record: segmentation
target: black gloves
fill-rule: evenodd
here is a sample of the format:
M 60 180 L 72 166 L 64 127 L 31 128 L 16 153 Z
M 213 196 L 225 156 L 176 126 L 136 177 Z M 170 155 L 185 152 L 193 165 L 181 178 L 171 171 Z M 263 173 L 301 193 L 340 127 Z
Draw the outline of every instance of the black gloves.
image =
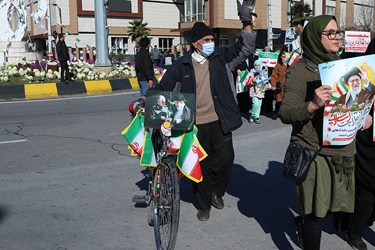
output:
M 243 0 L 242 6 L 239 0 L 237 0 L 237 6 L 238 14 L 242 22 L 246 22 L 246 23 L 254 21 L 256 19 L 253 17 L 257 17 L 257 13 L 253 13 L 253 11 L 255 4 L 256 0 Z

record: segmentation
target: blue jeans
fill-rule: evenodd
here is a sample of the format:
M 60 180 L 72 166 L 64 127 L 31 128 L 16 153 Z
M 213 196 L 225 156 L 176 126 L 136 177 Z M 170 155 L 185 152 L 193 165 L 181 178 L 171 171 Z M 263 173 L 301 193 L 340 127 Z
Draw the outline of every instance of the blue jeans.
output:
M 148 81 L 138 81 L 140 88 L 140 96 L 145 96 L 148 88 Z

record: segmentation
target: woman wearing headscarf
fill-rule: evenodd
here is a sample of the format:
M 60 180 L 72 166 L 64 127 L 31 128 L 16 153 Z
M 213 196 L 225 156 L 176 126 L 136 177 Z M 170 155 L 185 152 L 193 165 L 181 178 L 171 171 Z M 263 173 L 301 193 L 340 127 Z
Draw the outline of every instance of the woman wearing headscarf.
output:
M 312 18 L 303 30 L 302 39 L 303 58 L 288 69 L 286 76 L 284 96 L 279 113 L 280 120 L 286 124 L 292 124 L 292 130 L 290 142 L 298 143 L 313 152 L 322 146 L 322 137 L 324 104 L 330 102 L 332 98 L 332 90 L 330 86 L 322 85 L 317 64 L 338 60 L 339 41 L 343 36 L 343 32 L 338 30 L 335 16 L 323 15 Z M 303 211 L 305 215 L 300 224 L 303 249 L 320 249 L 321 234 L 324 220 L 330 212 L 343 212 L 352 213 L 354 209 L 354 165 L 355 141 L 345 146 L 324 146 L 312 162 L 305 181 L 296 184 L 297 205 L 299 209 Z

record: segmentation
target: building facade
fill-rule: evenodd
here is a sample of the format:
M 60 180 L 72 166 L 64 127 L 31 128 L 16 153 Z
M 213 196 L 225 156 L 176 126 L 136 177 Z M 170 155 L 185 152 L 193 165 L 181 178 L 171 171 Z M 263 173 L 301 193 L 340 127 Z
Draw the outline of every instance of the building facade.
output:
M 151 29 L 151 46 L 157 45 L 161 51 L 189 49 L 190 39 L 190 30 L 196 21 L 203 21 L 214 30 L 217 44 L 224 45 L 233 43 L 239 35 L 241 26 L 237 13 L 237 3 L 233 0 L 109 0 L 107 16 L 109 51 L 115 53 L 121 53 L 130 55 L 135 54 L 135 43 L 131 39 L 128 32 L 129 22 L 139 18 L 148 23 L 147 27 Z M 76 50 L 87 50 L 95 47 L 95 0 L 50 0 L 51 8 L 51 19 L 52 29 L 60 33 L 61 27 L 57 24 L 62 23 L 63 32 L 69 34 L 66 38 L 66 44 Z M 274 50 L 283 47 L 286 29 L 290 26 L 288 12 L 292 3 L 300 1 L 286 0 L 257 0 L 255 10 L 258 15 L 254 28 L 258 32 L 257 47 L 262 48 L 269 44 Z M 314 15 L 331 14 L 337 17 L 340 27 L 345 28 L 364 26 L 372 30 L 374 19 L 373 8 L 375 0 L 351 0 L 343 1 L 321 0 L 303 0 L 299 2 L 308 3 L 312 8 Z M 39 50 L 45 50 L 46 38 L 46 19 L 44 27 L 28 20 L 31 38 L 37 42 Z M 59 17 L 59 8 L 62 12 Z

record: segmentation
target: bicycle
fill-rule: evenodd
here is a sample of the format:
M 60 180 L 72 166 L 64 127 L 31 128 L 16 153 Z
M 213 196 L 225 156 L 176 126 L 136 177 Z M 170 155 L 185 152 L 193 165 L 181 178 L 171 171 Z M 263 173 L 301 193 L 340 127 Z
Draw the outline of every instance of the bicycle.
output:
M 156 144 L 161 145 L 159 152 L 157 152 L 156 157 L 157 166 L 153 169 L 149 169 L 149 181 L 147 193 L 146 195 L 135 195 L 133 198 L 133 202 L 147 204 L 150 208 L 148 219 L 148 224 L 154 227 L 154 231 L 155 241 L 157 249 L 169 250 L 174 249 L 176 242 L 179 223 L 180 209 L 180 196 L 178 178 L 178 173 L 174 154 L 168 153 L 168 146 L 171 135 L 171 130 L 173 126 L 169 121 L 165 121 L 162 125 L 160 130 L 154 130 L 153 133 L 160 133 L 160 140 Z

